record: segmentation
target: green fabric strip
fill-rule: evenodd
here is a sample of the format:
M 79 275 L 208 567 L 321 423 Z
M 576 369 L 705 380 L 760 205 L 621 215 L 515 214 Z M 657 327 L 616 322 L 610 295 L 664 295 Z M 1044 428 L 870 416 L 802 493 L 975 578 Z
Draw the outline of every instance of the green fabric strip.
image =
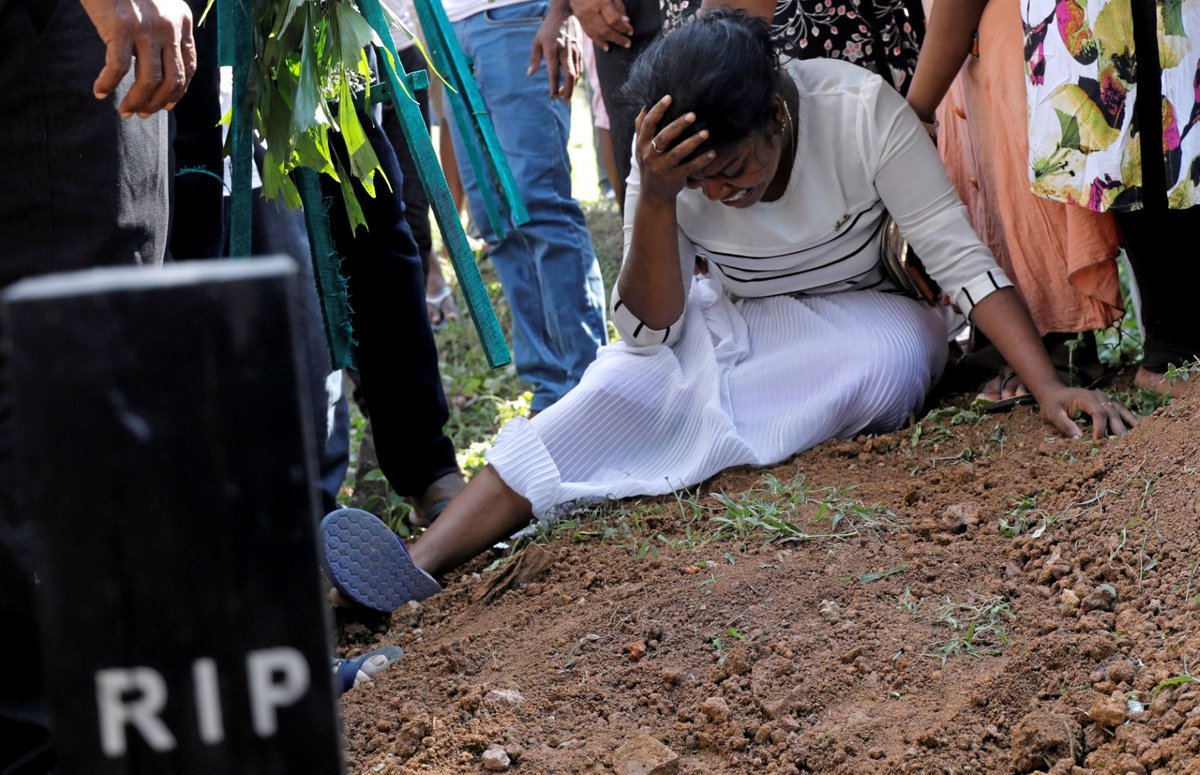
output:
M 314 276 L 318 297 L 325 321 L 326 335 L 333 369 L 353 368 L 352 346 L 354 342 L 350 317 L 352 309 L 349 303 L 346 282 L 340 272 L 341 259 L 332 240 L 327 207 L 321 193 L 319 174 L 312 169 L 300 169 L 296 174 L 308 235 Z
M 419 170 L 419 176 L 431 204 L 486 357 L 491 367 L 496 368 L 511 363 L 511 355 L 470 248 L 418 106 L 404 88 L 402 70 L 379 0 L 360 0 L 360 9 L 383 43 L 378 53 L 383 75 L 394 107 L 403 127 L 405 139 Z
M 232 47 L 233 59 L 233 85 L 230 139 L 232 171 L 231 185 L 230 256 L 236 258 L 250 257 L 252 249 L 251 233 L 253 197 L 252 182 L 253 146 L 251 113 L 247 98 L 247 87 L 250 71 L 253 64 L 254 44 L 251 9 L 247 6 L 251 0 L 219 0 L 219 18 L 228 22 L 219 22 L 219 34 L 227 36 L 224 46 L 218 47 L 227 52 Z

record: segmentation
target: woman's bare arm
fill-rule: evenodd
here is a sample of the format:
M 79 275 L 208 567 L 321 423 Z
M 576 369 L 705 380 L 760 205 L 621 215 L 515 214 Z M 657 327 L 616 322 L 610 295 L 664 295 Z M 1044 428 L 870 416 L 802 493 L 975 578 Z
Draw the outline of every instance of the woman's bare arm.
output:
M 907 95 L 908 101 L 922 121 L 932 122 L 936 109 L 941 102 L 971 49 L 974 35 L 988 0 L 942 0 L 934 3 L 929 14 L 927 30 L 915 73 Z

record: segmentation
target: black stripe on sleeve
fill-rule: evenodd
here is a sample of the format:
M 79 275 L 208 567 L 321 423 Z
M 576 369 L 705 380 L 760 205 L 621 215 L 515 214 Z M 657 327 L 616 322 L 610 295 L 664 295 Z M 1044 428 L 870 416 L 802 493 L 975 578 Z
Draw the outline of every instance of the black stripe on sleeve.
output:
M 632 336 L 635 340 L 639 336 L 641 332 L 645 327 L 646 324 L 640 321 L 639 324 L 635 329 Z
M 966 297 L 969 304 L 973 307 L 976 304 L 970 294 L 968 289 L 964 287 L 962 290 L 963 293 Z
M 1000 290 L 1000 287 L 995 279 L 991 270 L 987 271 L 987 275 L 993 286 L 994 290 Z
M 618 298 L 613 307 L 614 311 L 621 308 L 624 304 L 623 300 Z
M 668 326 L 665 330 L 663 336 L 663 343 L 665 344 L 668 340 L 671 329 L 671 326 Z

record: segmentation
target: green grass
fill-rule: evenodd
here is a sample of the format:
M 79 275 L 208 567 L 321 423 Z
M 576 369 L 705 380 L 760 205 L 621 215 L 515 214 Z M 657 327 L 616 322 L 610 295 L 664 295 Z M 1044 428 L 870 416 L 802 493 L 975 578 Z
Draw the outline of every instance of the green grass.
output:
M 948 596 L 937 610 L 936 619 L 939 624 L 950 629 L 950 637 L 932 644 L 924 656 L 939 659 L 943 667 L 951 657 L 965 655 L 976 657 L 983 655 L 996 656 L 1010 641 L 1006 627 L 1017 618 L 1007 600 L 1002 597 L 975 599 L 965 603 L 956 603 Z
M 770 474 L 763 478 L 764 487 L 754 487 L 735 494 L 719 493 L 712 495 L 717 505 L 708 507 L 713 537 L 719 539 L 731 538 L 745 543 L 759 539 L 763 544 L 804 542 L 835 539 L 846 539 L 873 532 L 899 530 L 903 527 L 890 509 L 878 503 L 869 505 L 848 498 L 853 488 L 813 488 L 806 484 L 801 473 L 788 482 L 783 482 Z M 805 506 L 815 507 L 811 509 L 797 510 Z

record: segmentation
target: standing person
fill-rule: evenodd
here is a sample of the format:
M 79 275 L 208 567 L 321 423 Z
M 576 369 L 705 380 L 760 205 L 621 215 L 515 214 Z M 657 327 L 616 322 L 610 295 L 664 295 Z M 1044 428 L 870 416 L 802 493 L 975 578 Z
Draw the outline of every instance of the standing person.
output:
M 772 38 L 782 56 L 799 59 L 826 58 L 838 59 L 859 65 L 879 74 L 890 85 L 903 95 L 907 92 L 915 70 L 924 33 L 924 13 L 921 4 L 915 0 L 661 0 L 665 30 L 673 29 L 690 20 L 700 11 L 720 6 L 742 9 L 771 23 Z
M 0 144 L 8 152 L 0 171 L 0 287 L 36 274 L 106 265 L 161 263 L 166 246 L 168 217 L 167 118 L 161 111 L 181 99 L 196 68 L 191 16 L 183 0 L 0 0 L 0 115 Z M 25 532 L 26 516 L 12 478 L 9 398 L 0 385 L 0 616 L 7 632 L 35 638 L 33 574 Z M 0 675 L 0 773 L 47 772 L 52 762 L 46 711 L 42 697 L 40 652 L 23 648 L 22 667 Z
M 632 64 L 663 30 L 664 18 L 659 0 L 551 0 L 550 18 L 572 14 L 578 19 L 585 34 L 594 42 L 597 74 L 601 93 L 608 114 L 610 135 L 618 181 L 613 181 L 615 191 L 619 191 L 618 204 L 624 212 L 624 184 L 630 173 L 632 161 L 631 149 L 636 127 L 636 118 L 639 107 L 621 96 Z
M 510 229 L 502 241 L 493 231 L 485 213 L 480 186 L 491 182 L 476 180 L 469 165 L 459 166 L 474 220 L 487 243 L 512 313 L 514 357 L 518 375 L 533 387 L 532 412 L 544 411 L 576 384 L 607 338 L 602 280 L 584 214 L 571 192 L 571 167 L 567 149 L 570 119 L 568 103 L 576 74 L 559 65 L 563 46 L 558 30 L 566 19 L 543 29 L 548 7 L 546 0 L 444 0 L 444 6 L 465 56 L 473 62 L 475 79 L 530 217 L 529 223 Z M 467 159 L 461 127 L 454 126 L 454 142 L 458 159 Z
M 1145 336 L 1143 361 L 1135 377 L 1136 385 L 1159 392 L 1176 392 L 1184 386 L 1173 386 L 1164 378 L 1168 366 L 1200 357 L 1200 333 L 1191 306 L 1195 287 L 1200 283 L 1200 266 L 1187 242 L 1200 228 L 1200 96 L 1196 91 L 1200 60 L 1200 4 L 1166 4 L 1136 0 L 1095 0 L 1085 5 L 1075 0 L 1029 0 L 1022 5 L 1029 105 L 1029 178 L 1036 195 L 1115 213 L 1139 291 Z
M 937 144 L 960 196 L 967 205 L 973 226 L 1018 288 L 1059 369 L 1085 383 L 1096 377 L 1099 369 L 1094 343 L 1069 350 L 1066 343 L 1078 333 L 1109 327 L 1123 312 L 1115 258 L 1119 250 L 1119 235 L 1113 214 L 1090 211 L 1082 203 L 1041 198 L 1030 190 L 1028 167 L 1029 147 L 1020 0 L 967 0 L 931 4 L 929 29 L 907 101 L 927 124 L 936 124 Z M 1007 404 L 1029 392 L 1007 365 L 982 388 L 980 399 Z M 969 56 L 975 38 L 977 54 Z

